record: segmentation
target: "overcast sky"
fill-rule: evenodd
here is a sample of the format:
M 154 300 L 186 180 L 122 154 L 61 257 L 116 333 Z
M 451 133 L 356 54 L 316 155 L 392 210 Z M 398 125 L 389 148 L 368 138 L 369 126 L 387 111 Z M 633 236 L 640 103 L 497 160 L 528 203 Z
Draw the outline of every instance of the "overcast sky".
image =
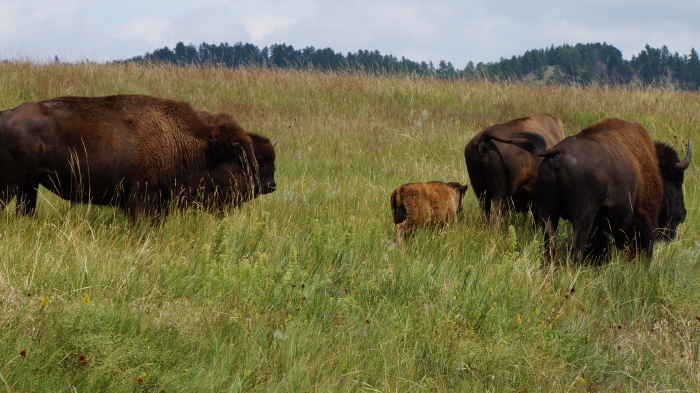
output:
M 469 62 L 493 62 L 533 49 L 577 43 L 606 42 L 620 49 L 627 60 L 648 44 L 657 48 L 667 44 L 672 53 L 689 54 L 692 47 L 700 50 L 700 0 L 662 1 L 640 0 L 554 0 L 532 1 L 495 0 L 454 1 L 450 0 L 381 0 L 375 1 L 353 0 L 238 0 L 0 0 L 0 58 L 28 57 L 37 60 L 53 59 L 56 54 L 61 60 L 81 60 L 105 61 L 129 58 L 166 46 L 173 48 L 179 40 L 186 44 L 250 42 L 261 48 L 277 43 L 285 43 L 298 49 L 309 46 L 319 49 L 328 47 L 343 53 L 366 49 L 419 61 L 448 61 L 461 70 Z

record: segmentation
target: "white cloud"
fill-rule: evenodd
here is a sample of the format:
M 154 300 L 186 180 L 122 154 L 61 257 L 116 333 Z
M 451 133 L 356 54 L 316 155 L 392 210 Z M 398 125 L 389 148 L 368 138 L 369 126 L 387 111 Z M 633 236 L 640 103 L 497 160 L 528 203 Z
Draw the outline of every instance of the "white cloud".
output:
M 138 16 L 131 19 L 116 38 L 129 39 L 139 39 L 152 46 L 161 46 L 169 43 L 169 40 L 176 39 L 175 34 L 176 30 L 174 24 L 169 18 L 157 17 Z
M 255 40 L 261 40 L 266 36 L 278 29 L 296 24 L 299 20 L 297 19 L 282 15 L 266 14 L 253 14 L 243 18 L 243 22 L 249 35 Z

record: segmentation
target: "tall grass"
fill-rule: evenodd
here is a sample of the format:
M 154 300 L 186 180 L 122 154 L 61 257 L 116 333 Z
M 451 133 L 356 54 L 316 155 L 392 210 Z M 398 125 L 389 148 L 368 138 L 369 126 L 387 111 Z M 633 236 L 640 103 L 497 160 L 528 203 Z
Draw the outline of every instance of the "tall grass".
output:
M 7 109 L 26 101 L 64 95 L 148 94 L 189 101 L 196 108 L 231 113 L 248 131 L 281 139 L 277 147 L 277 190 L 218 216 L 202 211 L 175 212 L 161 223 L 131 222 L 120 209 L 68 203 L 42 189 L 35 217 L 15 217 L 12 205 L 0 215 L 0 388 L 9 391 L 494 391 L 697 391 L 700 387 L 700 268 L 698 168 L 693 162 L 685 175 L 687 222 L 681 225 L 678 240 L 657 244 L 654 259 L 649 266 L 615 251 L 604 267 L 573 266 L 565 260 L 553 268 L 543 262 L 542 237 L 525 216 L 507 215 L 499 229 L 483 227 L 474 194 L 469 190 L 457 224 L 446 231 L 421 230 L 408 238 L 404 247 L 395 249 L 388 196 L 393 188 L 406 182 L 436 180 L 468 182 L 462 148 L 483 127 L 531 113 L 548 112 L 563 119 L 567 135 L 602 117 L 613 116 L 641 121 L 657 139 L 672 143 L 682 155 L 687 137 L 700 147 L 700 94 L 673 90 L 530 86 L 487 82 L 459 82 L 270 70 L 13 63 L 0 63 L 0 108 Z M 564 255 L 571 226 L 560 226 L 559 255 Z

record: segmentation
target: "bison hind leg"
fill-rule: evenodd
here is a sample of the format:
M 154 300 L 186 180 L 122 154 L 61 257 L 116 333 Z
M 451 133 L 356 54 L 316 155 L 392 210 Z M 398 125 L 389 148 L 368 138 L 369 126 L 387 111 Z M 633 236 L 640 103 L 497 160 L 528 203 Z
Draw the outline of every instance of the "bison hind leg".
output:
M 406 221 L 395 224 L 395 233 L 396 231 L 395 239 L 395 243 L 399 245 L 403 244 L 406 233 Z
M 605 259 L 606 259 L 609 252 L 609 240 L 602 228 L 595 228 L 583 253 L 585 258 L 594 264 L 600 266 Z

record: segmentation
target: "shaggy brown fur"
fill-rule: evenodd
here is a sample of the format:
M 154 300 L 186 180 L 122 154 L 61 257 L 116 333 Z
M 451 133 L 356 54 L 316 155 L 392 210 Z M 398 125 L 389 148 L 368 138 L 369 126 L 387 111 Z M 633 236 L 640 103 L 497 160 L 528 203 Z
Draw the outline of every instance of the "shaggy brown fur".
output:
M 462 210 L 462 201 L 464 194 L 468 187 L 455 182 L 446 183 L 442 182 L 420 182 L 405 184 L 394 189 L 391 195 L 391 205 L 396 231 L 396 243 L 403 244 L 404 237 L 421 226 L 441 224 L 449 227 L 456 222 L 456 215 Z
M 544 148 L 553 146 L 564 138 L 562 121 L 546 113 L 540 113 L 498 124 L 489 127 L 476 134 L 465 147 L 464 155 L 473 191 L 478 199 L 486 220 L 496 218 L 506 209 L 513 209 L 521 212 L 533 209 L 536 199 L 537 172 L 541 159 L 537 154 L 512 144 L 500 141 L 510 139 L 519 132 L 527 131 L 540 135 L 547 144 Z M 491 202 L 495 204 L 495 215 L 491 215 Z
M 571 246 L 572 259 L 576 261 L 584 254 L 600 259 L 608 252 L 608 243 L 605 233 L 611 233 L 618 248 L 624 248 L 634 239 L 633 247 L 629 249 L 635 255 L 642 251 L 648 258 L 652 255 L 659 214 L 664 194 L 664 179 L 662 175 L 656 148 L 647 130 L 638 122 L 609 118 L 588 126 L 578 134 L 567 138 L 547 151 L 540 153 L 544 159 L 539 169 L 538 184 L 538 216 L 545 229 L 545 245 L 550 256 L 554 256 L 556 231 L 560 217 L 572 221 L 573 231 Z M 682 188 L 679 199 L 682 205 Z
M 196 201 L 221 209 L 226 202 L 236 204 L 274 190 L 274 150 L 267 139 L 244 131 L 230 116 L 223 114 L 207 115 L 195 110 L 188 103 L 141 95 L 121 95 L 101 97 L 62 97 L 27 103 L 3 112 L 0 118 L 0 207 L 18 195 L 17 213 L 32 212 L 36 205 L 37 188 L 40 184 L 67 200 L 125 207 L 134 216 L 156 214 L 162 211 L 169 201 L 176 200 L 185 205 Z M 261 154 L 266 155 L 268 168 L 263 168 L 255 157 Z

